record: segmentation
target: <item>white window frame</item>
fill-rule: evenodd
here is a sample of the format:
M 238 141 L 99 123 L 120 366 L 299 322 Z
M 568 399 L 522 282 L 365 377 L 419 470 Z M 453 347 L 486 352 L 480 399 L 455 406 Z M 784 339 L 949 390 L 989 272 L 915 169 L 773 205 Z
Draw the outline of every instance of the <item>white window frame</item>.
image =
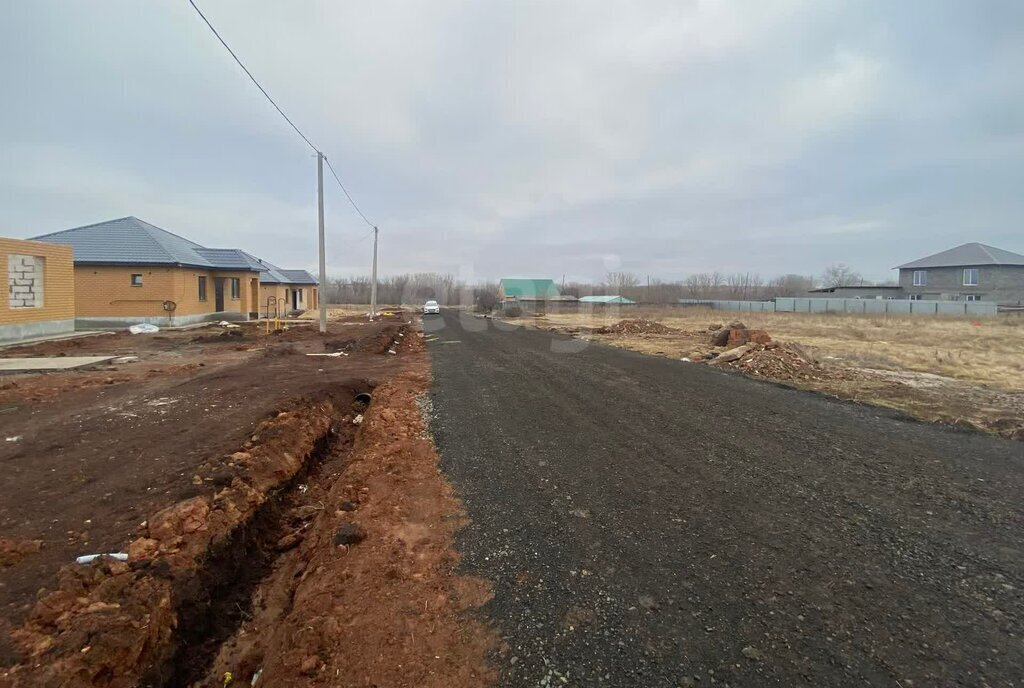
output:
M 980 272 L 978 268 L 963 268 L 963 277 L 962 282 L 963 286 L 978 286 L 980 279 Z M 968 274 L 972 274 L 974 278 L 974 282 L 968 282 Z
M 968 302 L 977 302 L 982 300 L 982 296 L 979 294 L 964 294 L 964 300 Z
M 909 300 L 912 301 L 919 301 L 923 300 L 923 295 L 921 294 L 913 294 L 909 295 Z
M 927 286 L 927 270 L 913 270 L 912 282 L 913 286 Z
M 142 273 L 132 273 L 130 278 L 131 286 L 134 287 L 143 287 L 144 278 Z M 138 279 L 136 282 L 136 277 Z

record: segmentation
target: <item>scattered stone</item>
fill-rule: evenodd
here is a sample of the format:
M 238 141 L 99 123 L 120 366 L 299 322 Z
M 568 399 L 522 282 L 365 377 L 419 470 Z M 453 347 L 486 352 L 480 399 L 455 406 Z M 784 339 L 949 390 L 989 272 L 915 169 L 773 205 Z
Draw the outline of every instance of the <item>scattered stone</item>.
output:
M 291 532 L 280 538 L 275 545 L 275 550 L 279 552 L 284 552 L 294 548 L 296 546 L 302 541 L 303 537 L 299 532 Z
M 713 364 L 718 364 L 731 362 L 739 359 L 751 349 L 751 345 L 744 345 L 733 348 L 722 353 L 713 360 Z
M 659 609 L 659 605 L 655 599 L 651 596 L 647 595 L 642 595 L 638 597 L 638 602 L 641 607 L 649 611 L 654 611 Z
M 360 425 L 363 421 L 363 414 L 359 414 L 354 417 L 352 421 L 354 425 Z
M 730 330 L 727 328 L 721 328 L 711 333 L 711 339 L 710 339 L 712 346 L 726 346 L 728 342 L 730 334 Z
M 714 332 L 723 328 L 724 326 L 720 323 L 716 323 L 709 325 L 708 328 L 707 328 L 709 332 Z
M 346 500 L 342 501 L 339 507 L 341 511 L 349 512 L 357 510 L 357 505 L 350 501 Z
M 358 525 L 346 522 L 341 524 L 336 531 L 333 542 L 337 545 L 348 545 L 357 544 L 365 538 L 365 533 Z
M 753 661 L 758 661 L 763 660 L 764 656 L 762 652 L 756 648 L 749 646 L 745 646 L 741 651 L 744 656 Z

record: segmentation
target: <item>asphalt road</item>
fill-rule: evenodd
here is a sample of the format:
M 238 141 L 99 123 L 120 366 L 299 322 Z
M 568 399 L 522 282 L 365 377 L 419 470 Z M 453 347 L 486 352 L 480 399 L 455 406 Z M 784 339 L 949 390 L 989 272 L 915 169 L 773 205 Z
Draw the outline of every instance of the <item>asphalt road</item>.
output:
M 445 473 L 465 503 L 471 522 L 459 535 L 463 571 L 489 579 L 495 598 L 482 609 L 504 641 L 495 658 L 504 686 L 1024 686 L 1024 444 L 910 421 L 895 414 L 751 380 L 705 367 L 562 338 L 450 313 L 426 322 L 435 375 L 432 427 Z

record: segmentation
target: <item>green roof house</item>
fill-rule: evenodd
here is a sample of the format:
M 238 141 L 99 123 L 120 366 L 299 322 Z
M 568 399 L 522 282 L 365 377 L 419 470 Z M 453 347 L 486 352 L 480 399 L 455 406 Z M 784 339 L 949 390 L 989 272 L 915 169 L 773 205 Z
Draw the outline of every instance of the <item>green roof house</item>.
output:
M 499 281 L 498 295 L 500 300 L 541 301 L 552 299 L 558 299 L 560 295 L 559 291 L 553 280 L 547 279 L 505 278 Z

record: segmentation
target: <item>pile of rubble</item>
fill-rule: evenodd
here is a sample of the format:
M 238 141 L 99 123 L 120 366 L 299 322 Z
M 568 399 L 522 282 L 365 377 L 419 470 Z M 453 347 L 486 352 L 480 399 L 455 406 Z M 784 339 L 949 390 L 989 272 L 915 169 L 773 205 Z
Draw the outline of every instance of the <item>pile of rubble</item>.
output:
M 797 344 L 780 344 L 773 341 L 766 344 L 745 344 L 727 351 L 707 361 L 713 365 L 731 367 L 759 377 L 793 381 L 819 379 L 828 375 L 819 362 L 809 353 Z
M 766 330 L 749 329 L 741 322 L 733 322 L 727 325 L 715 324 L 708 327 L 712 347 L 724 347 L 725 351 L 717 352 L 713 351 L 702 355 L 694 354 L 690 360 L 717 366 L 733 368 L 758 377 L 792 381 L 819 379 L 830 376 L 812 354 L 798 344 L 774 342 Z
M 676 331 L 658 322 L 644 319 L 624 319 L 612 325 L 602 327 L 595 330 L 595 333 L 600 334 L 640 335 L 645 334 L 670 334 Z
M 710 333 L 711 345 L 719 347 L 723 346 L 731 349 L 748 343 L 761 344 L 769 344 L 772 340 L 766 330 L 750 330 L 741 322 L 735 321 L 726 326 L 719 324 L 713 324 L 707 329 Z

